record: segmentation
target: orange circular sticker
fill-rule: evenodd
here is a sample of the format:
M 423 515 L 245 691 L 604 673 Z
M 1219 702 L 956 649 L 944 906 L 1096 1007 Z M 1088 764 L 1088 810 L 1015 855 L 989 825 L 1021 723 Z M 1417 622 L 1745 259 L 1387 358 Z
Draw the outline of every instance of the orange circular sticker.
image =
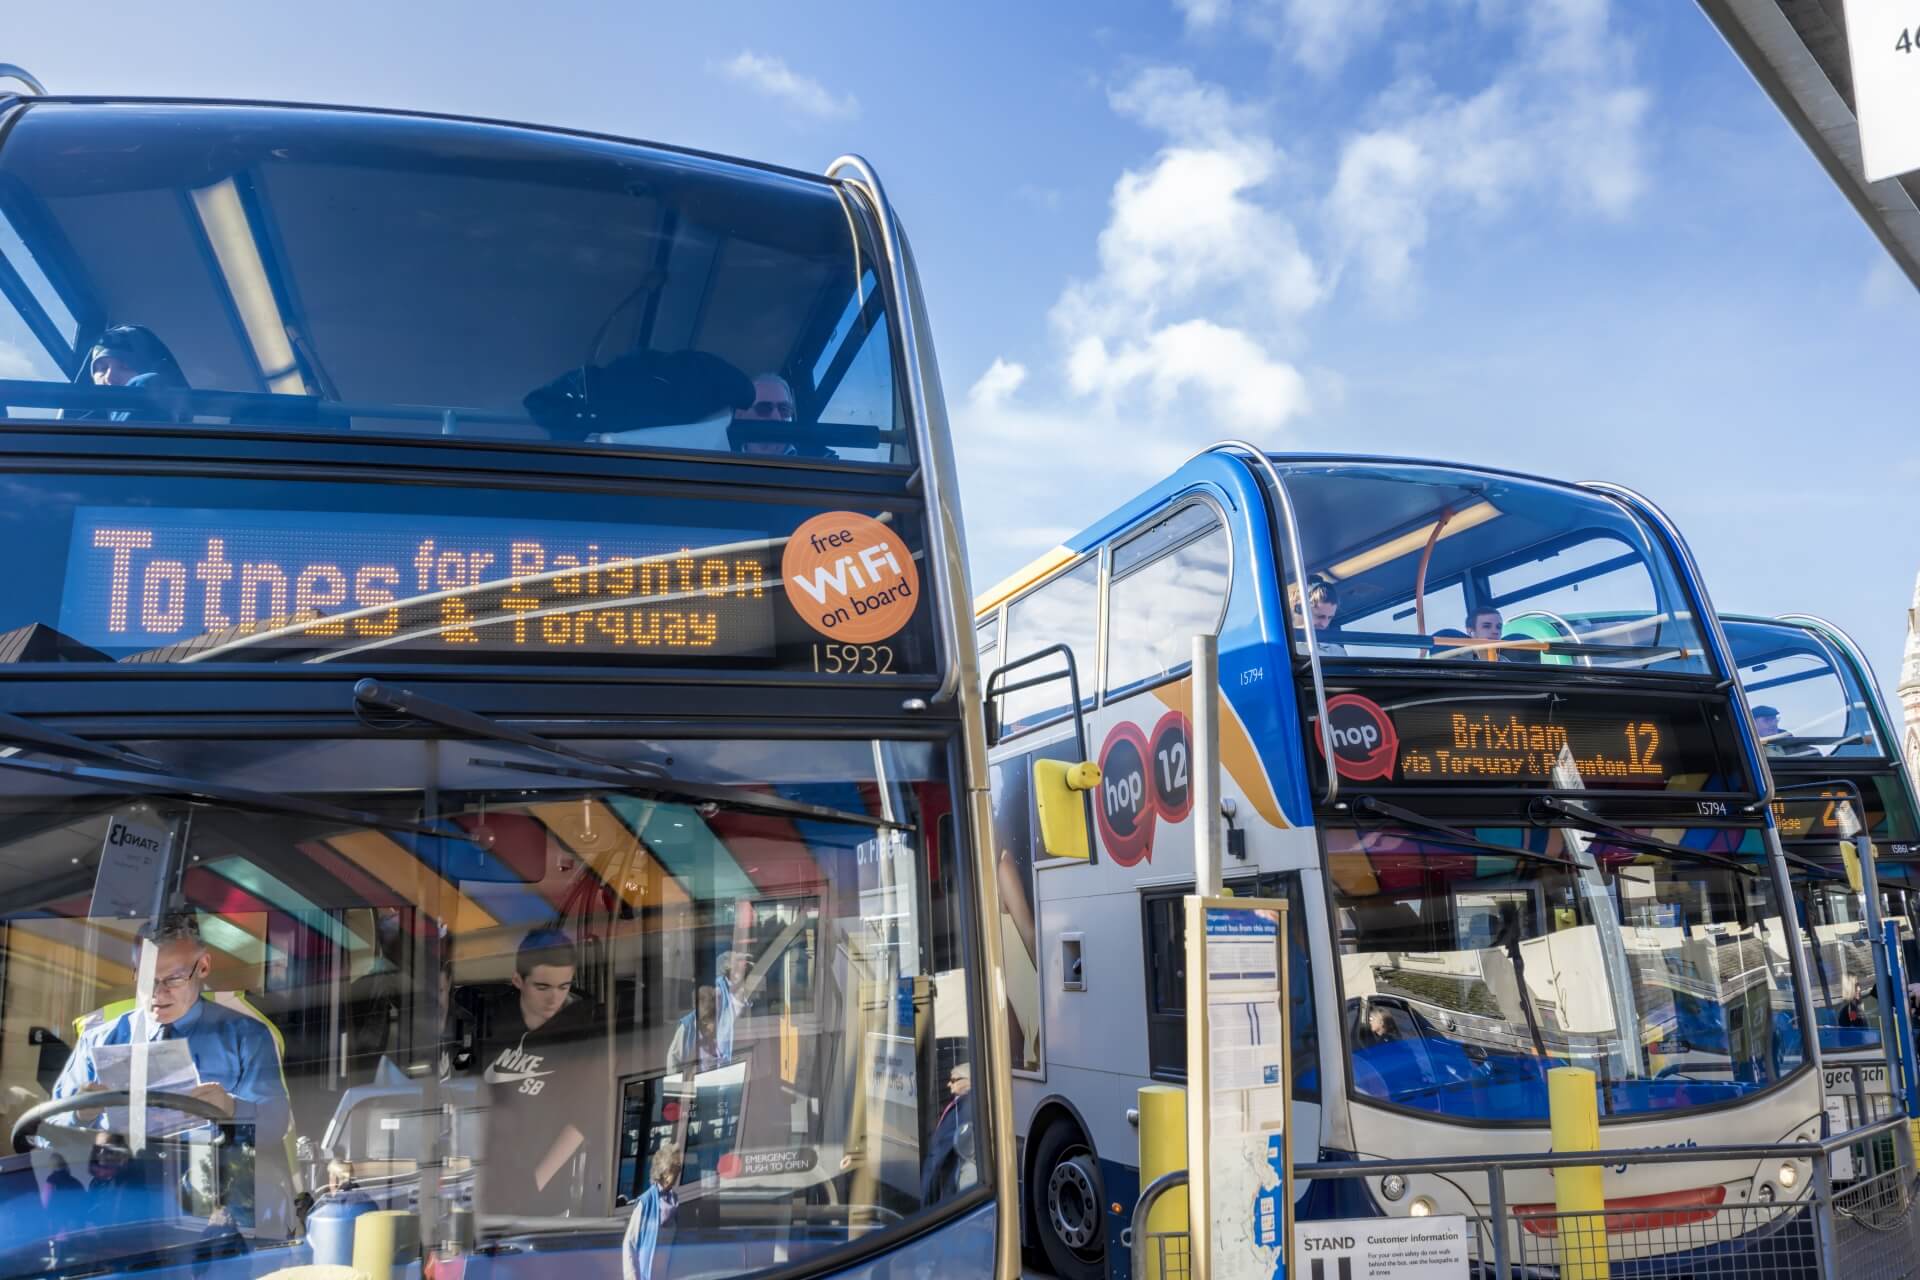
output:
M 870 517 L 854 512 L 831 512 L 812 517 L 797 528 L 788 541 L 782 559 L 782 581 L 788 600 L 804 620 L 821 634 L 852 643 L 873 643 L 890 637 L 904 627 L 916 609 L 919 586 L 916 566 L 897 531 Z

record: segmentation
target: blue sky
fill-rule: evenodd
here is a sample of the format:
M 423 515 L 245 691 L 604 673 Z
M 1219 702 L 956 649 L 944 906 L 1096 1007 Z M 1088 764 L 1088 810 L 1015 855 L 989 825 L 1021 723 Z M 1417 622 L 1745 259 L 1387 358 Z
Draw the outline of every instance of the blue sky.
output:
M 926 282 L 963 472 L 975 583 L 991 582 L 1213 439 L 1234 434 L 1281 448 L 1418 453 L 1632 485 L 1666 506 L 1691 541 L 1722 609 L 1824 612 L 1861 640 L 1891 695 L 1920 548 L 1905 501 L 1920 483 L 1913 415 L 1920 300 L 1694 6 L 1665 0 L 1121 0 L 1099 3 L 931 5 L 362 3 L 292 6 L 202 0 L 74 18 L 68 6 L 10 4 L 1 57 L 27 66 L 57 91 L 275 97 L 442 110 L 607 130 L 816 169 L 848 149 L 873 160 L 907 223 Z

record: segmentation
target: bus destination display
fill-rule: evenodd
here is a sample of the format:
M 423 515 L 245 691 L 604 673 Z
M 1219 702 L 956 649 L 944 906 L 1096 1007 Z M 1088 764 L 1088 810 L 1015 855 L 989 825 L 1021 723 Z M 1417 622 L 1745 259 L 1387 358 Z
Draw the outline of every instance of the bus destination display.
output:
M 779 540 L 756 531 L 342 512 L 210 511 L 76 508 L 59 624 L 67 636 L 112 654 L 153 650 L 153 657 L 174 661 L 285 658 L 289 650 L 335 658 L 395 649 L 499 656 L 628 655 L 668 660 L 722 656 L 771 660 L 775 650 L 775 605 L 781 597 Z
M 1328 699 L 1328 713 L 1336 767 L 1342 778 L 1386 786 L 1423 787 L 1516 785 L 1564 790 L 1655 789 L 1704 790 L 1717 770 L 1712 736 L 1695 707 L 1611 709 L 1590 698 L 1517 696 L 1415 695 L 1402 698 L 1379 698 L 1356 692 L 1341 692 Z

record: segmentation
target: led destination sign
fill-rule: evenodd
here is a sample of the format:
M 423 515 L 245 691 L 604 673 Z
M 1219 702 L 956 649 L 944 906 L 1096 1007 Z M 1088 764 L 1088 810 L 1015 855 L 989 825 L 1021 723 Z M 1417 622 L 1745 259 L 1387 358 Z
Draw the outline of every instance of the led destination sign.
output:
M 577 656 L 683 661 L 719 658 L 802 666 L 809 640 L 883 640 L 906 625 L 917 604 L 912 560 L 896 530 L 852 512 L 817 516 L 802 526 L 821 547 L 787 585 L 781 557 L 790 538 L 761 530 L 344 512 L 223 511 L 76 507 L 58 626 L 68 637 L 111 654 L 170 661 L 249 661 L 393 654 L 555 659 Z M 842 523 L 860 529 L 862 540 L 842 553 L 831 542 Z
M 1385 786 L 1423 787 L 1512 785 L 1559 790 L 1655 789 L 1688 791 L 1729 789 L 1718 774 L 1714 737 L 1696 705 L 1609 708 L 1597 697 L 1416 694 L 1403 698 L 1344 691 L 1328 699 L 1328 713 L 1336 767 L 1343 778 Z

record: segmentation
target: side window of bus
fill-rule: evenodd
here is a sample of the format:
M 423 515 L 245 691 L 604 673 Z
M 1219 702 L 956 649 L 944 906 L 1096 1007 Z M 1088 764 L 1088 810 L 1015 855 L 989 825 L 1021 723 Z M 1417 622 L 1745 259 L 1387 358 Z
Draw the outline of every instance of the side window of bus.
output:
M 1109 695 L 1161 680 L 1188 664 L 1194 634 L 1217 632 L 1228 593 L 1229 557 L 1227 533 L 1210 506 L 1192 502 L 1114 548 L 1109 593 L 1106 688 Z
M 1143 895 L 1143 931 L 1147 1009 L 1149 1072 L 1156 1079 L 1183 1083 L 1187 1077 L 1185 1016 L 1187 1007 L 1184 895 L 1192 890 L 1188 887 Z M 1319 1100 L 1319 1045 L 1310 953 L 1299 872 L 1261 874 L 1227 881 L 1237 896 L 1279 898 L 1288 901 L 1288 953 L 1293 1095 L 1299 1101 Z
M 976 634 L 977 661 L 982 687 L 998 662 L 999 615 L 997 611 L 985 621 L 977 625 Z
M 1098 559 L 1089 557 L 1084 563 L 1056 577 L 1008 607 L 1003 663 L 1062 643 L 1068 646 L 1073 654 L 1083 705 L 1091 702 L 1095 687 L 1098 620 Z M 1010 731 L 1034 727 L 1069 711 L 1069 683 L 1062 673 L 1059 679 L 1010 694 L 1001 700 L 1000 721 Z M 1067 670 L 1065 663 L 1056 657 L 1014 672 L 1014 683 Z
M 59 363 L 72 358 L 72 345 L 77 339 L 78 326 L 75 317 L 8 215 L 0 210 L 0 260 L 14 269 L 21 291 L 10 301 L 0 296 L 0 377 L 32 381 L 64 381 L 66 377 Z M 17 416 L 40 416 L 50 412 L 41 408 Z

